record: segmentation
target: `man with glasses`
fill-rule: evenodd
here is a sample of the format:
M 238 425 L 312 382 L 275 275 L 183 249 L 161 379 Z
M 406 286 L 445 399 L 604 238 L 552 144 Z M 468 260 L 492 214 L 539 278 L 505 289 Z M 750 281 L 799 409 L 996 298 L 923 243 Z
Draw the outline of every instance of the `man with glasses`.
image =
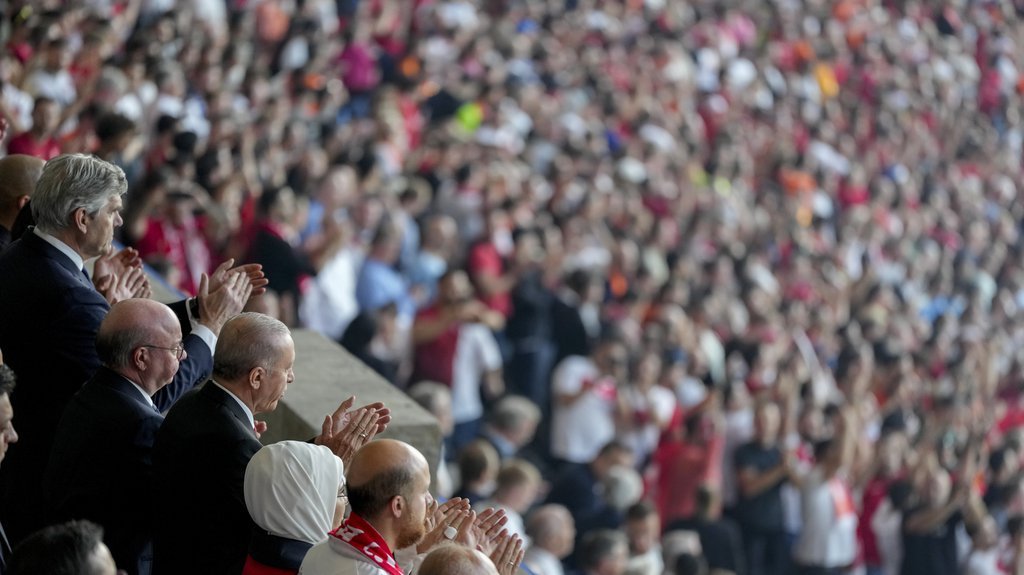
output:
M 187 357 L 178 320 L 169 307 L 151 300 L 135 298 L 116 303 L 99 326 L 96 345 L 102 365 L 89 382 L 71 399 L 56 430 L 55 441 L 44 481 L 44 488 L 50 520 L 88 519 L 103 526 L 105 541 L 118 564 L 132 573 L 147 574 L 151 572 L 153 523 L 157 519 L 151 502 L 154 497 L 151 453 L 156 433 L 164 419 L 151 397 L 173 380 L 181 361 Z

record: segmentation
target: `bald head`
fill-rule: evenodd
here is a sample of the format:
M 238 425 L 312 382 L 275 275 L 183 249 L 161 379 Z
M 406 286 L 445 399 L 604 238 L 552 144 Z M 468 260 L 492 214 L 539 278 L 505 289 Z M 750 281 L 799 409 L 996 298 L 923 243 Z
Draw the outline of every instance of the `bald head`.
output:
M 452 544 L 437 547 L 427 555 L 420 567 L 419 571 L 420 575 L 499 575 L 493 563 L 485 554 L 478 550 L 463 546 Z
M 172 379 L 177 370 L 176 346 L 180 345 L 182 337 L 179 321 L 173 312 L 165 305 L 149 299 L 135 298 L 115 303 L 99 327 L 96 342 L 97 351 L 102 364 L 153 393 Z
M 411 445 L 397 440 L 379 439 L 364 446 L 355 454 L 346 474 L 349 499 L 352 510 L 365 518 L 377 516 L 386 510 L 391 499 L 399 495 L 408 497 L 418 477 L 428 466 L 424 457 Z
M 10 230 L 18 213 L 28 200 L 32 193 L 42 173 L 44 161 L 34 156 L 15 154 L 0 158 L 0 224 Z

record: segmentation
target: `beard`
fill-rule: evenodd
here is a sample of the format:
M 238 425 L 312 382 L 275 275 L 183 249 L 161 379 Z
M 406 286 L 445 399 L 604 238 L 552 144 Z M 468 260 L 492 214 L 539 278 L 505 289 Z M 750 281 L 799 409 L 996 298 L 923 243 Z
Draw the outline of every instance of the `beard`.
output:
M 404 525 L 398 535 L 396 542 L 396 550 L 406 548 L 416 544 L 426 535 L 426 529 L 423 521 L 411 521 Z

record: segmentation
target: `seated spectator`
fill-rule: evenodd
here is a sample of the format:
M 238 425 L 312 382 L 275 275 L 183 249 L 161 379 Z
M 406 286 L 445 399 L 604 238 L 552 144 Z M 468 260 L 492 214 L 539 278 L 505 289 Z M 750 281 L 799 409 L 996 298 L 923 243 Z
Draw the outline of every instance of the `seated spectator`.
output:
M 483 429 L 481 436 L 492 444 L 499 455 L 503 460 L 517 456 L 522 448 L 531 442 L 540 422 L 540 411 L 537 406 L 527 399 L 520 396 L 508 395 L 497 401 L 492 408 Z
M 621 532 L 604 529 L 592 531 L 583 536 L 577 551 L 578 562 L 581 570 L 585 575 L 625 575 L 628 557 L 628 543 L 626 537 Z
M 526 531 L 530 542 L 524 558 L 524 563 L 534 575 L 564 575 L 563 562 L 573 551 L 577 534 L 574 522 L 571 515 L 565 507 L 557 504 L 547 504 L 533 510 L 526 519 Z
M 638 575 L 661 575 L 664 569 L 660 543 L 661 521 L 654 506 L 649 501 L 641 501 L 626 509 L 624 528 L 629 541 L 630 555 L 627 565 L 627 572 Z
M 704 556 L 710 569 L 719 569 L 741 575 L 745 575 L 746 571 L 745 553 L 738 526 L 730 519 L 722 515 L 721 502 L 717 493 L 709 488 L 703 487 L 698 490 L 696 512 L 693 517 L 678 519 L 667 524 L 664 530 L 665 534 L 679 531 L 696 533 Z
M 564 505 L 571 513 L 575 522 L 580 525 L 584 524 L 603 509 L 604 503 L 600 494 L 600 488 L 613 467 L 632 467 L 634 461 L 631 450 L 620 442 L 610 442 L 603 447 L 593 461 L 588 464 L 573 464 L 564 468 L 555 479 L 546 502 Z
M 450 390 L 445 386 L 436 382 L 424 381 L 416 384 L 407 391 L 409 397 L 437 419 L 442 438 L 448 437 L 451 433 L 453 428 L 451 400 Z M 455 490 L 454 481 L 450 472 L 448 458 L 442 442 L 438 468 L 434 476 L 434 484 L 431 491 L 437 493 L 439 497 L 446 499 L 452 498 Z
M 392 383 L 397 383 L 399 366 L 397 361 L 383 357 L 374 350 L 382 345 L 380 339 L 389 332 L 394 332 L 397 312 L 397 306 L 393 304 L 388 304 L 374 311 L 363 311 L 356 315 L 348 325 L 339 341 L 340 345 L 386 380 Z
M 18 545 L 7 566 L 6 574 L 15 575 L 34 575 L 38 574 L 57 575 L 116 575 L 117 568 L 109 550 L 103 542 L 103 530 L 92 522 L 81 520 L 47 527 L 27 538 Z
M 459 453 L 457 459 L 457 464 L 459 472 L 460 486 L 454 493 L 454 497 L 465 499 L 474 505 L 491 496 L 494 490 L 496 479 L 501 467 L 501 461 L 496 451 L 491 444 L 479 438 L 465 446 Z
M 508 520 L 505 526 L 508 531 L 529 543 L 526 537 L 526 531 L 523 518 L 525 514 L 534 504 L 538 497 L 541 484 L 541 476 L 537 469 L 531 464 L 523 460 L 511 459 L 505 461 L 497 475 L 495 483 L 495 488 L 491 496 L 484 501 L 473 505 L 480 511 L 492 507 L 498 510 L 503 510 Z
M 297 573 L 305 555 L 312 546 L 326 539 L 328 532 L 339 526 L 346 510 L 345 484 L 342 460 L 324 446 L 292 441 L 285 441 L 263 447 L 250 460 L 245 472 L 244 491 L 246 506 L 255 524 L 243 575 Z

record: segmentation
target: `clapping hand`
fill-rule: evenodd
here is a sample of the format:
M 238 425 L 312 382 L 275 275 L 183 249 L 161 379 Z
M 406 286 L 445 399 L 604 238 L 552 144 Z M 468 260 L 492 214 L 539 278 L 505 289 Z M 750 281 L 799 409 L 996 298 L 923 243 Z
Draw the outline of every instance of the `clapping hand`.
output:
M 136 297 L 150 297 L 151 291 L 148 280 L 142 268 L 142 262 L 136 249 L 129 247 L 118 251 L 111 249 L 105 254 L 95 260 L 93 270 L 93 281 L 96 288 L 111 305 L 119 301 Z
M 523 559 L 525 552 L 522 539 L 518 535 L 510 533 L 504 528 L 496 539 L 496 544 L 492 552 L 488 554 L 497 569 L 499 575 L 513 575 L 518 569 Z
M 197 296 L 200 313 L 198 322 L 207 327 L 215 334 L 219 334 L 220 330 L 227 321 L 241 312 L 249 297 L 255 289 L 249 276 L 242 270 L 230 271 L 223 269 L 230 260 L 217 269 L 212 276 L 201 275 L 199 288 Z M 222 276 L 215 285 L 214 277 Z
M 475 515 L 470 509 L 468 499 L 454 498 L 437 507 L 436 501 L 427 512 L 424 524 L 426 533 L 422 540 L 415 546 L 418 554 L 426 553 L 440 543 L 447 541 L 455 541 L 463 529 L 468 529 Z
M 349 411 L 355 400 L 354 395 L 342 402 L 332 415 L 326 416 L 322 426 L 321 434 L 315 439 L 315 443 L 329 447 L 343 462 L 347 468 L 354 454 L 377 434 L 385 430 L 390 420 L 390 411 L 380 402 L 367 405 L 353 411 Z
M 229 280 L 232 274 L 241 273 L 247 277 L 252 288 L 250 296 L 256 296 L 264 294 L 269 281 L 263 273 L 261 264 L 248 264 L 232 267 L 234 263 L 234 258 L 224 261 L 210 276 L 209 281 L 209 288 L 211 292 L 216 291 Z

